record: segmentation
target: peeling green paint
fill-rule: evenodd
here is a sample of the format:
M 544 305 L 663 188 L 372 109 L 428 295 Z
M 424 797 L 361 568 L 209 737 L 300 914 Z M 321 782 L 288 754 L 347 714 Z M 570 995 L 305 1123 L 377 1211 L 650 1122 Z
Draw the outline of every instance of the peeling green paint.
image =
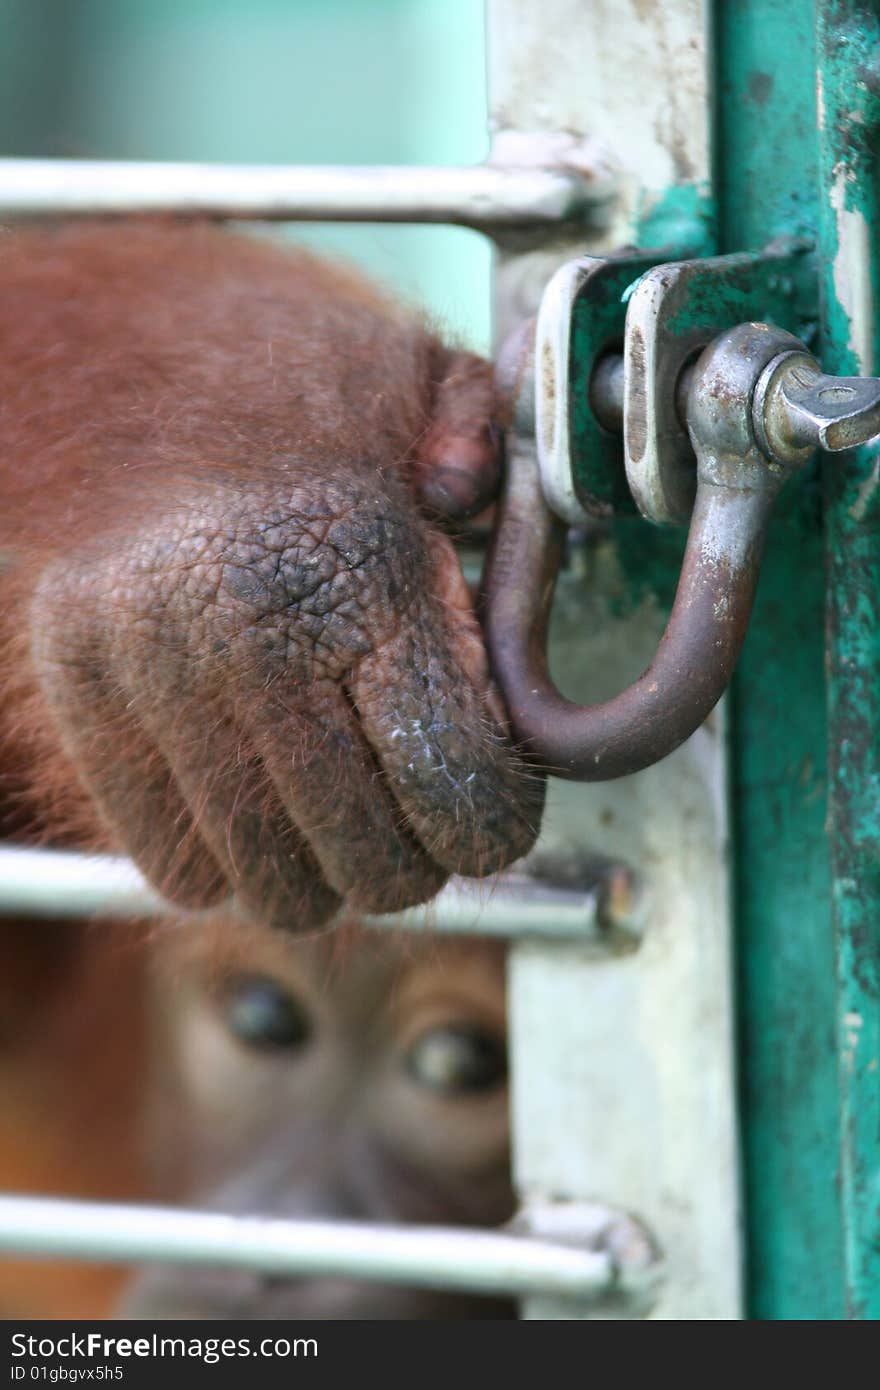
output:
M 756 608 L 734 692 L 731 728 L 741 1035 L 741 1067 L 750 1316 L 761 1319 L 875 1319 L 880 1313 L 880 816 L 880 454 L 868 447 L 830 460 L 789 492 L 771 530 Z M 838 0 L 723 0 L 715 6 L 719 96 L 716 158 L 720 247 L 728 252 L 758 249 L 777 236 L 799 236 L 816 242 L 813 348 L 829 372 L 877 371 L 880 353 L 874 306 L 878 304 L 877 187 L 880 26 L 877 5 Z
M 643 197 L 637 212 L 638 244 L 645 247 L 669 248 L 676 253 L 668 255 L 665 259 L 686 259 L 712 253 L 717 243 L 716 207 L 710 186 L 703 184 L 684 183 L 675 185 L 664 192 L 662 196 Z
M 717 62 L 717 124 L 715 170 L 719 216 L 719 249 L 732 252 L 763 249 L 770 238 L 781 235 L 815 237 L 818 199 L 816 127 L 815 0 L 717 0 L 714 9 Z
M 878 447 L 870 446 L 828 461 L 825 469 L 828 581 L 827 604 L 830 825 L 833 864 L 839 1100 L 840 1183 L 846 1317 L 875 1320 L 880 1316 L 880 501 L 878 497 Z M 880 24 L 876 5 L 837 0 L 819 6 L 817 28 L 820 106 L 821 353 L 829 371 L 875 373 L 880 363 L 880 334 L 877 323 L 880 219 L 877 180 L 880 136 L 877 70 Z
M 704 275 L 696 274 L 688 280 L 686 296 L 679 311 L 670 315 L 665 327 L 669 333 L 687 335 L 695 327 L 706 326 L 707 338 L 736 323 L 758 319 L 783 327 L 803 338 L 814 333 L 816 268 L 811 243 L 781 239 L 773 249 L 773 254 L 758 255 L 751 252 L 726 257 L 723 269 L 715 262 L 711 271 Z
M 592 512 L 598 507 L 600 515 L 633 515 L 637 511 L 626 480 L 621 437 L 602 429 L 592 411 L 584 384 L 590 382 L 595 365 L 604 354 L 622 350 L 627 299 L 635 280 L 659 259 L 658 255 L 625 255 L 618 261 L 609 261 L 585 283 L 572 311 L 569 371 L 570 415 L 569 422 L 572 469 L 578 494 Z

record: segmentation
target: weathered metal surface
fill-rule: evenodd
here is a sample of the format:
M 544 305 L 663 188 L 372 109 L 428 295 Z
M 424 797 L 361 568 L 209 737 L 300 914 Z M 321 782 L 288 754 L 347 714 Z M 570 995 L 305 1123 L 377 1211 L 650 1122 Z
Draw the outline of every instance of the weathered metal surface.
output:
M 687 362 L 718 333 L 738 322 L 754 319 L 813 334 L 815 267 L 807 245 L 779 243 L 767 252 L 672 263 L 661 253 L 619 253 L 609 258 L 579 257 L 560 268 L 546 286 L 538 312 L 535 356 L 537 381 L 536 434 L 544 494 L 557 516 L 577 525 L 587 518 L 632 514 L 634 496 L 644 514 L 656 522 L 688 523 L 695 493 L 694 458 L 682 412 L 680 385 Z M 624 386 L 625 468 L 614 413 L 603 415 L 602 370 L 623 350 L 625 361 L 614 382 Z
M 733 692 L 733 804 L 741 994 L 741 1052 L 750 1313 L 760 1319 L 876 1318 L 878 1310 L 878 1165 L 880 1158 L 877 983 L 878 857 L 878 540 L 875 508 L 876 449 L 865 448 L 828 464 L 824 499 L 812 469 L 788 497 L 773 525 L 755 616 Z M 877 6 L 824 0 L 739 0 L 717 8 L 719 74 L 718 175 L 721 250 L 754 250 L 780 234 L 818 238 L 817 270 L 824 306 L 811 347 L 829 372 L 871 371 L 876 342 Z M 822 639 L 828 605 L 828 652 Z
M 781 245 L 760 255 L 742 254 L 662 265 L 646 272 L 635 286 L 629 301 L 625 347 L 624 446 L 627 480 L 642 514 L 659 523 L 686 524 L 691 514 L 696 486 L 692 447 L 677 407 L 676 385 L 686 363 L 717 334 L 741 322 L 756 320 L 799 333 L 809 318 L 805 290 L 812 268 L 807 248 Z
M 631 225 L 662 201 L 672 185 L 706 191 L 710 154 L 709 96 L 710 34 L 707 0 L 675 0 L 661 5 L 641 0 L 619 0 L 613 5 L 584 5 L 582 0 L 489 0 L 490 83 L 493 93 L 493 117 L 500 129 L 540 130 L 557 129 L 590 133 L 620 180 L 611 245 L 626 244 L 621 223 Z
M 755 610 L 729 703 L 731 714 L 731 803 L 738 973 L 747 1314 L 758 1319 L 831 1319 L 841 1316 L 840 1231 L 835 1185 L 837 1156 L 833 976 L 825 772 L 826 746 L 823 632 L 824 578 L 822 512 L 813 471 L 783 494 L 771 525 Z M 815 0 L 738 0 L 715 6 L 718 94 L 715 171 L 721 252 L 759 251 L 778 235 L 815 237 L 817 198 Z
M 703 721 L 728 685 L 743 643 L 756 588 L 772 501 L 790 475 L 807 463 L 820 439 L 840 450 L 875 427 L 880 383 L 825 377 L 794 336 L 759 322 L 732 327 L 707 346 L 689 372 L 685 411 L 690 446 L 695 454 L 696 497 L 673 610 L 655 656 L 642 676 L 609 701 L 581 707 L 561 695 L 549 674 L 544 641 L 564 539 L 564 527 L 544 503 L 538 465 L 542 412 L 537 409 L 538 439 L 533 445 L 529 393 L 556 401 L 560 394 L 552 372 L 560 360 L 542 350 L 554 335 L 539 335 L 532 367 L 528 335 L 517 337 L 523 367 L 517 373 L 504 353 L 502 381 L 517 394 L 511 406 L 505 483 L 485 581 L 485 629 L 492 668 L 506 701 L 514 732 L 530 756 L 558 776 L 584 781 L 605 780 L 644 769 L 678 747 Z M 646 478 L 640 472 L 641 457 L 628 460 L 643 508 L 673 494 L 679 460 L 663 447 L 666 436 L 657 434 L 658 451 Z M 644 314 L 627 323 L 626 350 L 635 331 L 645 343 L 653 327 Z M 656 279 L 675 285 L 680 265 L 649 271 L 641 283 Z M 667 382 L 670 406 L 682 405 L 674 377 Z M 768 429 L 781 442 L 778 453 L 766 453 Z M 625 374 L 624 424 L 633 399 Z M 556 443 L 557 458 L 568 458 L 568 451 Z M 707 296 L 705 276 L 695 278 Z M 566 418 L 553 426 L 564 432 Z
M 832 847 L 839 1100 L 839 1198 L 841 1206 L 845 1317 L 875 1320 L 880 1316 L 880 452 L 876 444 L 852 451 L 843 461 L 829 461 L 826 468 L 827 640 L 829 748 L 829 821 Z M 835 371 L 873 373 L 880 359 L 880 326 L 877 309 L 880 280 L 880 192 L 876 178 L 880 153 L 880 17 L 876 5 L 844 0 L 818 4 L 817 54 L 819 101 L 821 296 L 820 338 L 823 363 Z
M 643 882 L 644 933 L 640 944 L 598 958 L 573 942 L 519 942 L 511 953 L 509 971 L 515 1173 L 524 1204 L 552 1203 L 564 1222 L 570 1202 L 605 1199 L 637 1215 L 656 1241 L 663 1260 L 662 1279 L 651 1311 L 602 1305 L 578 1311 L 546 1298 L 529 1298 L 522 1315 L 533 1318 L 646 1316 L 661 1319 L 731 1319 L 739 1316 L 740 1253 L 730 940 L 724 926 L 727 903 L 726 804 L 723 775 L 724 725 L 720 710 L 684 747 L 640 776 L 597 785 L 550 781 L 542 839 L 547 847 L 585 845 L 603 854 L 626 844 Z M 643 667 L 663 628 L 663 609 L 637 572 L 627 575 L 617 543 L 607 537 L 576 548 L 561 578 L 553 616 L 551 651 L 561 685 L 573 699 L 600 700 Z
M 713 216 L 709 194 L 711 135 L 710 105 L 712 58 L 710 43 L 710 0 L 669 0 L 663 5 L 636 0 L 616 0 L 615 4 L 586 4 L 581 0 L 488 0 L 490 119 L 496 135 L 567 132 L 592 143 L 597 174 L 610 176 L 617 193 L 584 235 L 571 228 L 537 246 L 512 238 L 504 242 L 496 262 L 496 329 L 502 340 L 519 321 L 535 312 L 545 284 L 559 264 L 586 251 L 599 255 L 630 245 L 675 247 L 676 255 L 696 254 L 707 244 Z
M 818 447 L 830 452 L 841 452 L 868 443 L 880 434 L 880 379 L 873 377 L 847 377 L 824 374 L 815 359 L 800 350 L 783 354 L 768 365 L 756 387 L 753 409 L 756 429 L 764 452 L 796 464 Z
M 537 317 L 535 356 L 537 382 L 535 427 L 543 491 L 556 515 L 578 525 L 586 518 L 634 513 L 635 507 L 625 476 L 621 434 L 604 427 L 590 403 L 590 388 L 596 367 L 605 356 L 622 349 L 627 301 L 635 281 L 658 260 L 650 254 L 620 253 L 608 258 L 583 257 L 563 265 L 545 288 Z
M 595 968 L 579 949 L 517 944 L 510 957 L 514 1164 L 519 1190 L 529 1202 L 619 1199 L 622 1208 L 643 1215 L 660 1243 L 666 1275 L 651 1318 L 726 1319 L 740 1316 L 739 1192 L 733 1078 L 729 905 L 725 848 L 725 748 L 719 710 L 682 750 L 638 777 L 597 785 L 553 782 L 543 829 L 549 843 L 578 841 L 615 858 L 625 849 L 639 865 L 649 906 L 645 946 Z M 581 239 L 558 238 L 541 248 L 504 243 L 496 260 L 496 329 L 499 340 L 536 309 L 549 276 L 564 260 L 633 245 L 674 247 L 678 258 L 711 246 L 712 211 L 708 199 L 711 81 L 707 0 L 589 5 L 580 0 L 489 0 L 490 99 L 495 129 L 566 130 L 594 139 L 621 187 L 601 230 Z M 614 537 L 573 551 L 554 606 L 554 671 L 564 692 L 575 699 L 602 700 L 638 675 L 655 648 L 680 564 L 680 538 L 629 516 L 614 520 Z M 572 1317 L 562 1300 L 529 1299 L 521 1306 L 524 1317 Z M 579 1316 L 619 1317 L 601 1306 Z
M 604 263 L 601 258 L 581 257 L 564 264 L 551 278 L 542 296 L 535 323 L 532 374 L 548 388 L 535 390 L 534 413 L 534 430 L 542 489 L 548 504 L 555 515 L 573 526 L 589 521 L 590 513 L 576 489 L 572 441 L 571 419 L 576 399 L 583 394 L 584 384 L 590 377 L 576 376 L 572 370 L 573 344 L 572 315 L 583 291 Z M 517 338 L 520 351 L 529 351 L 523 339 L 533 330 L 529 324 Z M 514 390 L 522 374 L 520 363 L 513 363 Z
M 840 1236 L 837 1197 L 837 1107 L 833 949 L 830 927 L 831 885 L 826 820 L 825 676 L 823 643 L 824 567 L 821 508 L 816 488 L 793 485 L 788 510 L 782 502 L 771 524 L 757 600 L 731 696 L 732 791 L 731 805 L 737 934 L 747 1273 L 749 1317 L 761 1319 L 838 1319 L 841 1315 Z
M 775 236 L 815 238 L 818 197 L 816 131 L 815 0 L 720 0 L 714 7 L 717 95 L 713 186 L 718 213 L 718 249 L 723 252 L 761 251 Z
M 668 755 L 698 729 L 727 687 L 744 638 L 756 585 L 772 494 L 706 485 L 698 494 L 674 606 L 655 656 L 641 677 L 611 699 L 587 707 L 561 696 L 550 675 L 542 641 L 564 538 L 563 525 L 550 515 L 540 490 L 534 455 L 520 445 L 510 450 L 501 515 L 487 572 L 485 622 L 492 669 L 504 695 L 514 731 L 530 756 L 557 776 L 584 781 L 604 781 L 642 770 Z

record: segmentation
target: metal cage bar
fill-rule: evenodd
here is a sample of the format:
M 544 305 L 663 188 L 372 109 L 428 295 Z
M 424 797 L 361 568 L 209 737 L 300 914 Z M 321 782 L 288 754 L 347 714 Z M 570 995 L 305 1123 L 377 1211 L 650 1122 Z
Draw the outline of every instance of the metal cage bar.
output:
M 487 883 L 453 879 L 429 904 L 393 914 L 360 916 L 363 925 L 377 929 L 402 929 L 511 938 L 532 937 L 563 937 L 604 946 L 611 926 L 636 927 L 636 914 L 614 900 L 620 896 L 614 878 L 581 888 L 559 887 L 518 874 L 507 874 Z M 89 917 L 146 918 L 170 914 L 174 909 L 150 888 L 132 863 L 123 857 L 0 845 L 0 916 L 24 915 L 56 920 Z
M 199 214 L 215 218 L 299 221 L 438 223 L 464 226 L 490 233 L 496 230 L 551 227 L 563 222 L 585 222 L 590 211 L 609 197 L 609 182 L 595 169 L 516 168 L 486 164 L 466 167 L 360 166 L 275 166 L 0 158 L 0 216 L 22 216 L 157 213 Z
M 168 1208 L 6 1196 L 0 1198 L 0 1251 L 33 1257 L 47 1256 L 124 1263 L 149 1262 L 222 1265 L 280 1275 L 363 1279 L 493 1295 L 519 1296 L 534 1293 L 572 1300 L 594 1300 L 610 1293 L 616 1282 L 615 1264 L 608 1250 L 579 1248 L 527 1236 L 441 1227 L 396 1226 L 368 1223 L 284 1220 Z

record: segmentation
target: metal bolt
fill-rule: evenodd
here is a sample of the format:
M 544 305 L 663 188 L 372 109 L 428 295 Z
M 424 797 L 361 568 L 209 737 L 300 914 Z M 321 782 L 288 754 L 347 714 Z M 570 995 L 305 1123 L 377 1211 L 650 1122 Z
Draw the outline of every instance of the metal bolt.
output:
M 589 383 L 588 392 L 590 407 L 602 427 L 612 433 L 622 433 L 624 412 L 624 358 L 622 354 L 611 352 L 602 357 L 596 364 Z M 676 409 L 682 426 L 686 429 L 686 407 L 688 392 L 693 374 L 693 364 L 689 363 L 680 373 L 675 388 Z
M 808 352 L 795 350 L 781 354 L 768 363 L 757 382 L 753 403 L 753 418 L 756 435 L 764 453 L 779 462 L 795 465 L 803 463 L 816 448 L 837 452 L 863 444 L 880 434 L 880 379 L 869 377 L 837 377 L 823 374 L 817 361 Z

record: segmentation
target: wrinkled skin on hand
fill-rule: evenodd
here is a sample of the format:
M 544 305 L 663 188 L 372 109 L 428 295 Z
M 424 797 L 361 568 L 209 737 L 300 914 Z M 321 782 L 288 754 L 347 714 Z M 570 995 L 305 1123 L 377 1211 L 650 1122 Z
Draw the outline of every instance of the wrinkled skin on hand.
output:
M 358 279 L 306 257 L 199 225 L 133 221 L 16 233 L 6 238 L 0 270 L 5 409 L 0 436 L 11 504 L 1 526 L 7 635 L 21 673 L 7 694 L 7 727 L 39 748 L 30 788 L 49 827 L 72 774 L 94 810 L 94 840 L 126 851 L 159 890 L 186 908 L 206 908 L 234 894 L 253 916 L 298 929 L 322 924 L 340 908 L 392 911 L 433 896 L 450 871 L 478 876 L 498 870 L 530 848 L 540 817 L 542 784 L 512 750 L 455 549 L 436 519 L 478 509 L 492 496 L 499 470 L 488 367 L 473 356 L 446 349 L 418 323 L 390 308 Z

